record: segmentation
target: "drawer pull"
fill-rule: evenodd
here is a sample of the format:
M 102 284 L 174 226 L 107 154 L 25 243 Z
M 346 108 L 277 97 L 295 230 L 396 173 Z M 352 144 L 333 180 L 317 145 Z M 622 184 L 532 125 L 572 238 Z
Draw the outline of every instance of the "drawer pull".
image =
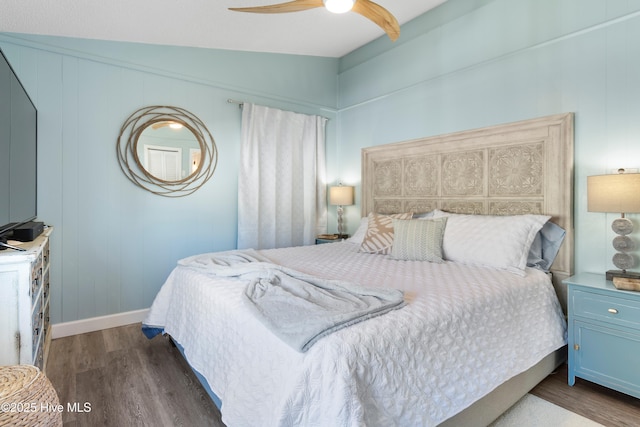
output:
M 609 308 L 607 311 L 612 314 L 618 314 L 618 310 L 614 308 Z

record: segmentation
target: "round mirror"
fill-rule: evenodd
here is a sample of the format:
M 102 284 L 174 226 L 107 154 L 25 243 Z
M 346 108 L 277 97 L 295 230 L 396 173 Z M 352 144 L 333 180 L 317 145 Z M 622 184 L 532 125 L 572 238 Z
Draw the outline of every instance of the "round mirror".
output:
M 117 146 L 118 156 L 121 168 L 128 178 L 137 185 L 155 194 L 170 197 L 177 197 L 190 194 L 195 191 L 212 176 L 217 164 L 217 151 L 214 140 L 205 126 L 197 117 L 185 110 L 177 107 L 153 106 L 140 109 L 132 114 L 122 127 Z
M 183 123 L 178 121 L 167 121 L 163 120 L 153 123 L 149 123 L 140 133 L 136 139 L 135 144 L 136 163 L 154 178 L 166 182 L 177 182 L 188 178 L 197 171 L 200 164 L 202 150 L 198 139 L 191 129 Z

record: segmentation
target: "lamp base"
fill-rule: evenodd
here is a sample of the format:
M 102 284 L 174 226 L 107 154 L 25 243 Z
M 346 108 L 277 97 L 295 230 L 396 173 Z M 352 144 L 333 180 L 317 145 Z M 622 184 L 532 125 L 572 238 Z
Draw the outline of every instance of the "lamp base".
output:
M 624 270 L 608 270 L 606 273 L 606 280 L 612 281 L 614 277 L 628 278 L 633 279 L 640 279 L 640 272 L 632 272 Z

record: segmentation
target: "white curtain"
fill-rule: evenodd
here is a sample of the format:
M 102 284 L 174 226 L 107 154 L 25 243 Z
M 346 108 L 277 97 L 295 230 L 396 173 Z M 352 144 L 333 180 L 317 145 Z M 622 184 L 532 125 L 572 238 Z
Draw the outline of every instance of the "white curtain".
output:
M 242 135 L 238 201 L 238 249 L 251 248 L 262 249 L 313 244 L 317 234 L 326 233 L 327 219 L 325 167 L 325 128 L 326 118 L 295 113 L 244 102 L 242 118 Z

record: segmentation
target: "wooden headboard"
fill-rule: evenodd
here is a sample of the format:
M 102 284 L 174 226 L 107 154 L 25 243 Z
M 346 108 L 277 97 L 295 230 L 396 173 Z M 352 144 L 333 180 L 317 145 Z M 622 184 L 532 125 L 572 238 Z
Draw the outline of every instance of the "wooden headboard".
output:
M 551 215 L 554 222 L 566 230 L 566 237 L 552 268 L 554 284 L 564 308 L 566 301 L 566 288 L 560 282 L 573 273 L 573 112 L 540 118 L 362 149 L 362 216 L 370 213 L 427 212 L 437 208 L 451 212 L 481 214 L 506 215 L 530 213 Z

